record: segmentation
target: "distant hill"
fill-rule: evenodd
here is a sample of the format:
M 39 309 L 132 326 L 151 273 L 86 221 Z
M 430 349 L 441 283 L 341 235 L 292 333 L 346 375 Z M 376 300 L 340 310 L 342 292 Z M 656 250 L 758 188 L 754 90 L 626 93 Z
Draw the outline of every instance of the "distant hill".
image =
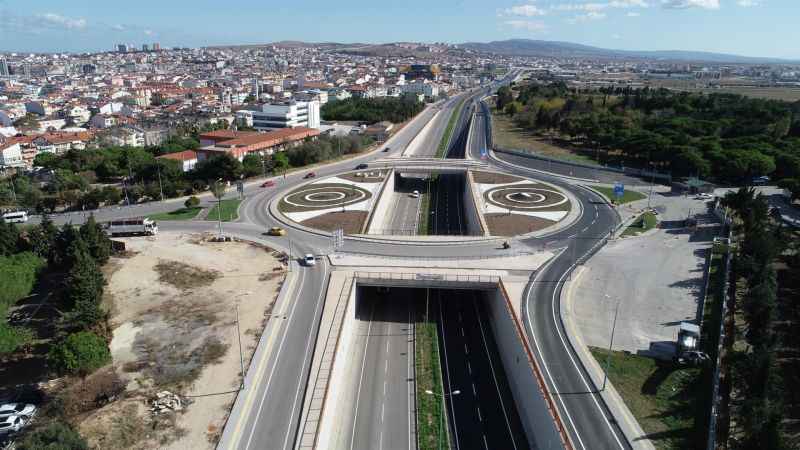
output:
M 458 45 L 463 48 L 475 51 L 512 56 L 577 58 L 612 59 L 629 59 L 633 58 L 725 63 L 754 64 L 771 63 L 775 64 L 788 63 L 798 63 L 795 61 L 773 58 L 754 57 L 707 52 L 671 50 L 667 51 L 631 51 L 607 49 L 568 42 L 520 39 L 508 40 L 482 43 L 472 42 Z

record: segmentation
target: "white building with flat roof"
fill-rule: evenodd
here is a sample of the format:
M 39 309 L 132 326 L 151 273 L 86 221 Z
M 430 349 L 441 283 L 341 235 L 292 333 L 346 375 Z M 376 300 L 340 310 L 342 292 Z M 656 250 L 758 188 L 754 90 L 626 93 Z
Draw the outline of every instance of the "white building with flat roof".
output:
M 285 103 L 257 105 L 238 111 L 237 116 L 238 121 L 259 131 L 265 131 L 286 128 L 306 127 L 316 129 L 320 129 L 320 103 L 316 101 L 293 101 Z

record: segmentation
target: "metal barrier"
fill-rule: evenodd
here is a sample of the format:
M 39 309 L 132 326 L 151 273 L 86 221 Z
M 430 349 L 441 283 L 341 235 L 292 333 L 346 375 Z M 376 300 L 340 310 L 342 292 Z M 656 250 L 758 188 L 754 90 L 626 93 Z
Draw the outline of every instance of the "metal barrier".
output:
M 459 275 L 436 273 L 427 273 L 415 272 L 411 273 L 395 272 L 355 272 L 354 277 L 358 282 L 381 281 L 427 282 L 458 283 L 467 283 L 491 285 L 498 285 L 501 277 L 492 275 Z

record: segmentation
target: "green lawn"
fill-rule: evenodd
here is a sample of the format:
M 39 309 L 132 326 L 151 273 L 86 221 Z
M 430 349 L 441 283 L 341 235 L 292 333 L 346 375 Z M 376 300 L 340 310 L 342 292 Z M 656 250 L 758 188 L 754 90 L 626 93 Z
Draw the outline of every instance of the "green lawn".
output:
M 630 225 L 626 228 L 622 234 L 622 236 L 635 236 L 641 233 L 643 233 L 655 227 L 657 223 L 657 219 L 656 215 L 649 211 L 647 211 L 641 215 Z
M 447 148 L 449 141 L 454 129 L 454 127 L 459 116 L 465 100 L 463 98 L 454 110 L 448 122 L 447 126 L 437 149 L 436 158 L 443 158 L 446 156 Z
M 419 446 L 423 449 L 448 448 L 449 435 L 447 431 L 447 419 L 440 396 L 427 394 L 427 390 L 441 395 L 444 391 L 441 381 L 441 369 L 439 361 L 437 326 L 435 321 L 425 322 L 422 317 L 416 326 L 416 338 L 417 342 L 415 347 L 416 385 L 418 408 L 417 415 L 418 437 Z
M 190 208 L 181 208 L 170 212 L 164 213 L 159 213 L 146 216 L 152 220 L 159 221 L 167 221 L 190 220 L 197 216 L 197 214 L 203 209 L 199 207 L 194 207 Z
M 224 222 L 233 221 L 238 218 L 238 208 L 242 200 L 238 199 L 227 199 L 221 201 L 221 210 L 215 201 L 213 208 L 208 213 L 207 220 L 215 221 L 218 220 L 221 211 L 221 220 Z
M 612 351 L 609 373 L 609 379 L 641 426 L 657 449 L 705 449 L 705 433 L 695 430 L 695 418 L 698 414 L 699 399 L 711 394 L 702 388 L 706 385 L 701 382 L 701 370 L 697 368 L 679 368 L 668 362 L 662 362 L 649 358 L 622 352 Z M 590 347 L 590 351 L 601 366 L 605 369 L 607 350 Z
M 609 187 L 593 185 L 589 187 L 603 194 L 609 198 L 613 203 L 618 204 L 622 204 L 631 202 L 647 198 L 645 194 L 635 191 L 625 189 L 624 193 L 621 199 L 617 199 L 613 192 L 613 188 Z

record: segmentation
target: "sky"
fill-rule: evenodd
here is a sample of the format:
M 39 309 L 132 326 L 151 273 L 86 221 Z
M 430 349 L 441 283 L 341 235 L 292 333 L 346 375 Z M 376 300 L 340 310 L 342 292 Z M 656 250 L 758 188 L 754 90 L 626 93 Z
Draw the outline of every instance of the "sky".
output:
M 197 47 L 209 45 L 258 44 L 284 40 L 300 40 L 310 42 L 357 42 L 376 43 L 401 41 L 462 43 L 522 38 L 563 41 L 623 50 L 682 50 L 705 51 L 800 60 L 800 1 L 796 0 L 464 0 L 294 0 L 289 2 L 272 0 L 241 0 L 234 2 L 215 0 L 139 0 L 131 2 L 88 0 L 77 2 L 46 0 L 0 0 L 0 52 L 87 52 L 111 50 L 117 42 L 140 45 L 158 42 L 163 47 Z

